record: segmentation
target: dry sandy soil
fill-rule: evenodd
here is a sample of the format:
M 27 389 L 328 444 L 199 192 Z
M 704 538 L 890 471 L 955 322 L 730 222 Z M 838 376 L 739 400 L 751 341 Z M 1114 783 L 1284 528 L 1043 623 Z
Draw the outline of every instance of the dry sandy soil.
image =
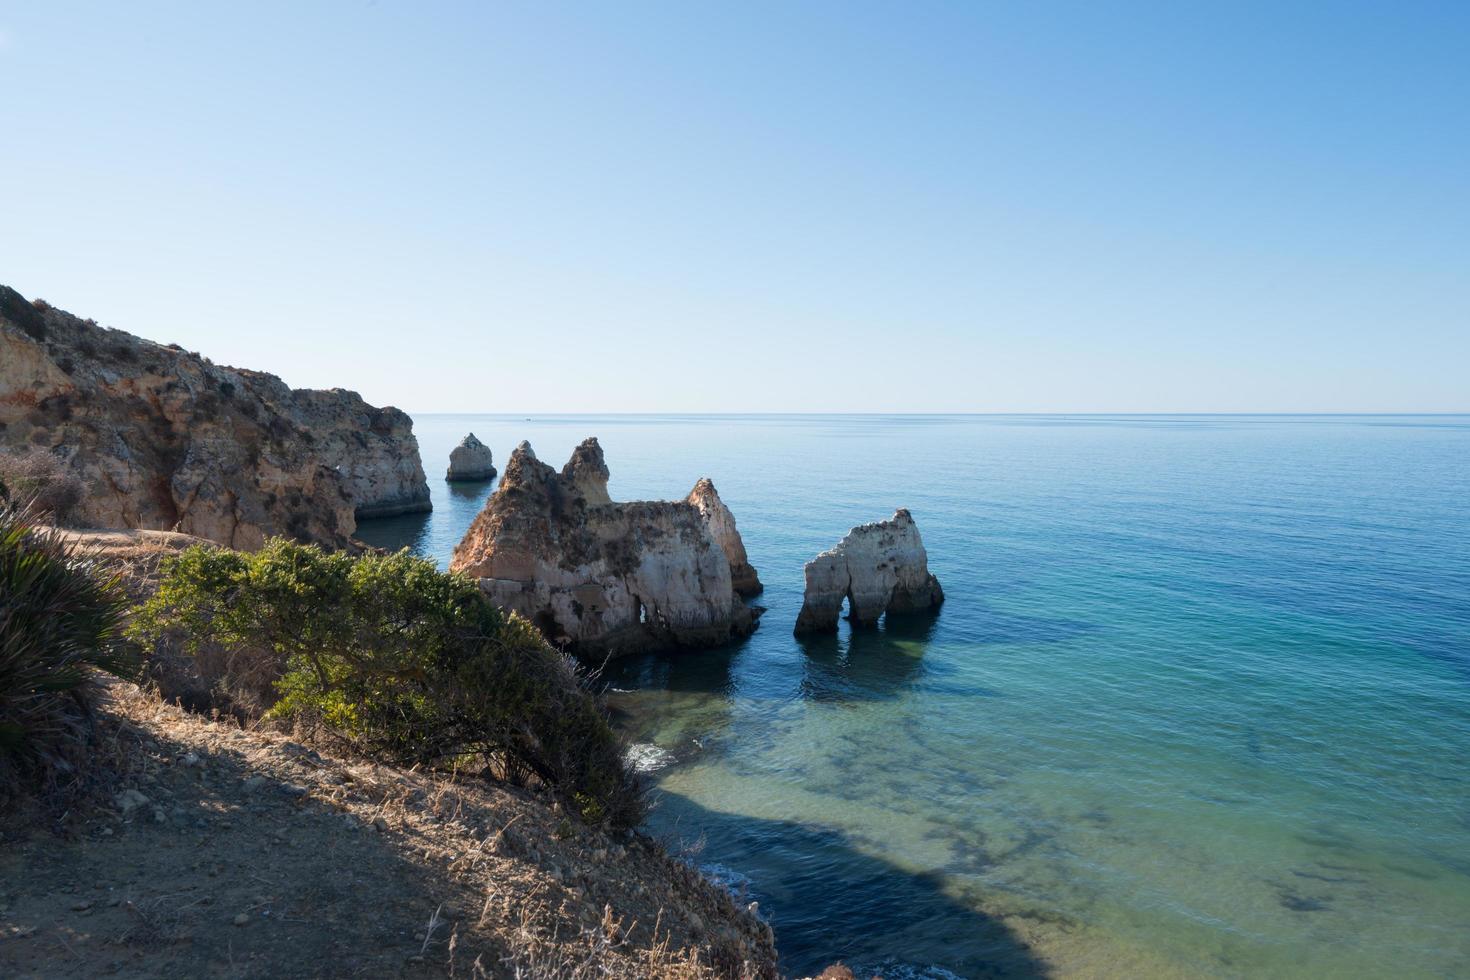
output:
M 773 936 L 758 914 L 640 835 L 613 838 L 563 815 L 552 802 L 526 791 L 381 767 L 300 745 L 283 735 L 189 714 L 127 685 L 115 684 L 103 698 L 97 751 L 109 782 L 64 814 L 36 806 L 0 816 L 0 974 L 4 977 L 640 977 L 775 977 Z

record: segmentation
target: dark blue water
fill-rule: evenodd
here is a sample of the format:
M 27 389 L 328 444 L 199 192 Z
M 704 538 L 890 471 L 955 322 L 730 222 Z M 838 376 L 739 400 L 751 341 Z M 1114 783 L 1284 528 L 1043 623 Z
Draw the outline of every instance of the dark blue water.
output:
M 614 672 L 614 705 L 659 780 L 652 830 L 745 888 L 773 921 L 788 968 L 811 971 L 837 958 L 892 975 L 1269 976 L 1470 976 L 1470 417 L 668 417 L 538 418 L 416 416 L 427 470 L 441 474 L 451 447 L 471 428 L 503 458 L 523 437 L 558 466 L 585 435 L 601 438 L 616 499 L 683 497 L 699 476 L 711 476 L 736 516 L 770 608 L 753 638 L 727 649 L 629 661 Z M 886 517 L 899 505 L 912 509 L 949 599 L 938 618 L 803 643 L 792 637 L 804 562 L 858 523 Z M 434 478 L 435 514 L 363 526 L 365 539 L 413 546 L 444 561 L 491 487 L 453 490 Z

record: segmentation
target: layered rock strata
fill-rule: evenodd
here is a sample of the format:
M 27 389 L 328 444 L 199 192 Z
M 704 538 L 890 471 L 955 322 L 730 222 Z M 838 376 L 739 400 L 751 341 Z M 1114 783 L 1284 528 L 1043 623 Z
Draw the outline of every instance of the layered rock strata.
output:
M 0 448 L 42 447 L 56 453 L 88 486 L 77 521 L 94 527 L 175 530 L 241 549 L 256 549 L 268 536 L 279 534 L 332 547 L 351 547 L 357 518 L 430 508 L 428 491 L 409 417 L 397 409 L 371 407 L 354 392 L 293 390 L 273 375 L 221 366 L 175 345 L 164 346 L 83 320 L 0 286 Z
M 475 577 L 491 601 L 534 622 L 552 642 L 583 657 L 615 656 L 653 650 L 717 645 L 753 631 L 760 610 L 745 606 L 735 591 L 731 560 L 706 515 L 728 513 L 711 484 L 694 490 L 701 503 L 682 501 L 612 502 L 607 489 L 609 474 L 597 439 L 583 441 L 560 473 L 538 459 L 525 441 L 510 455 L 501 483 L 454 552 L 451 569 Z M 732 517 L 720 533 L 739 541 Z
M 498 474 L 493 464 L 493 455 L 491 449 L 478 439 L 473 433 L 469 433 L 451 452 L 449 465 L 446 475 L 447 481 L 482 481 L 492 479 Z
M 848 601 L 850 618 L 855 627 L 871 627 L 886 613 L 912 613 L 937 609 L 945 598 L 937 578 L 928 571 L 927 556 L 918 528 L 908 510 L 900 509 L 888 520 L 854 527 L 833 549 L 821 553 L 805 565 L 805 593 L 795 629 L 796 634 L 836 631 L 844 599 Z

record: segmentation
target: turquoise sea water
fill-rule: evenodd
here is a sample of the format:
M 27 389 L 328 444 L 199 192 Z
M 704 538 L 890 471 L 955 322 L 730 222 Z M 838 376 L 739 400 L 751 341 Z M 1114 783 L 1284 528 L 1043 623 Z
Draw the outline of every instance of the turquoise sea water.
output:
M 609 671 L 619 722 L 644 749 L 658 787 L 650 829 L 750 894 L 775 925 L 786 968 L 799 974 L 838 959 L 891 976 L 1470 976 L 1470 417 L 415 417 L 435 501 L 433 516 L 365 523 L 362 537 L 446 559 L 491 487 L 449 489 L 440 479 L 450 448 L 471 429 L 493 448 L 499 466 L 521 438 L 558 467 L 585 435 L 601 438 L 617 499 L 682 497 L 700 476 L 710 476 L 733 511 L 766 589 L 759 631 L 731 648 L 633 660 Z M 809 642 L 792 637 L 805 561 L 859 523 L 889 516 L 898 505 L 912 509 L 949 600 L 937 617 Z

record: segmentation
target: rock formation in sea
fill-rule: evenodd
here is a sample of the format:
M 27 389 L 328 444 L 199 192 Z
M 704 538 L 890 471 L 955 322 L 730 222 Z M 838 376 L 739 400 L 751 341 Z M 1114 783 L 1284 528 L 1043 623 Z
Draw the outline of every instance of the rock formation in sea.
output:
M 0 286 L 0 448 L 42 447 L 58 454 L 89 488 L 77 515 L 80 523 L 98 527 L 176 530 L 242 549 L 255 549 L 270 535 L 280 534 L 333 547 L 350 547 L 357 518 L 430 509 L 428 489 L 409 417 L 398 409 L 373 407 L 352 391 L 293 390 L 273 375 L 221 366 L 176 345 L 162 345 L 79 318 Z
M 805 565 L 805 594 L 794 632 L 798 633 L 835 632 L 844 598 L 848 601 L 850 618 L 855 627 L 873 627 L 884 613 L 910 613 L 937 609 L 945 598 L 937 578 L 928 571 L 927 556 L 917 526 L 908 510 L 900 509 L 888 520 L 854 527 L 833 549 L 821 553 Z
M 534 622 L 551 641 L 583 657 L 613 656 L 653 650 L 716 645 L 752 632 L 761 610 L 745 606 L 735 589 L 731 561 L 719 537 L 733 538 L 729 553 L 744 555 L 732 517 L 715 532 L 708 514 L 729 516 L 712 485 L 703 480 L 690 496 L 701 500 L 612 502 L 607 489 L 609 474 L 596 438 L 582 442 L 560 473 L 538 459 L 525 441 L 510 455 L 501 483 L 454 552 L 451 569 L 475 577 L 493 602 Z
M 712 482 L 707 478 L 701 478 L 685 500 L 699 510 L 716 541 L 724 552 L 730 565 L 733 588 L 742 597 L 752 597 L 761 593 L 763 588 L 755 569 L 750 565 L 744 544 L 737 529 L 733 515 L 720 498 Z
M 491 449 L 479 440 L 473 433 L 469 433 L 451 452 L 449 465 L 446 475 L 447 481 L 480 481 L 492 479 L 498 474 L 493 464 L 493 457 Z

